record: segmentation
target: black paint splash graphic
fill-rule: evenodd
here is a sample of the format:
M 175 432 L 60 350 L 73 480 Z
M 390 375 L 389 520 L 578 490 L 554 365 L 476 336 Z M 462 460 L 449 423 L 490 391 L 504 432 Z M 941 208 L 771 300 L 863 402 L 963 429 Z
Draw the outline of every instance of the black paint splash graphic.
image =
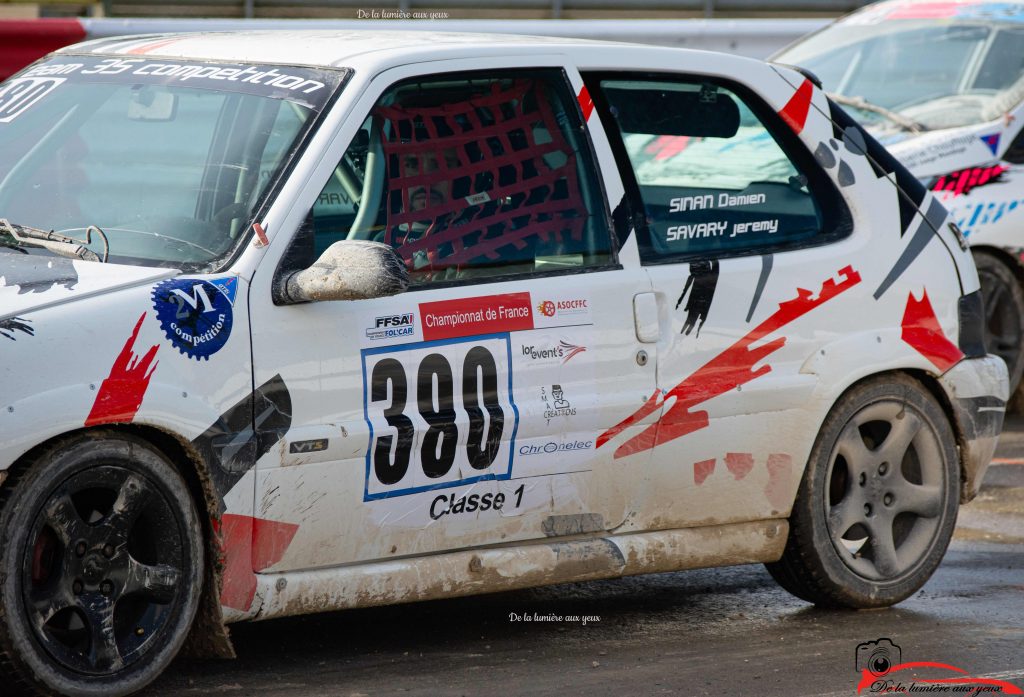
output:
M 290 427 L 292 407 L 290 394 L 281 376 L 277 374 L 249 395 L 225 411 L 218 420 L 191 442 L 209 464 L 211 473 L 223 513 L 223 498 L 255 464 L 258 459 L 264 455 L 283 438 Z
M 71 291 L 79 279 L 72 260 L 63 258 L 41 257 L 28 257 L 11 253 L 0 253 L 0 286 L 19 286 L 19 294 L 47 292 L 59 284 Z
M 690 262 L 690 274 L 685 284 L 676 306 L 677 311 L 689 291 L 690 295 L 684 309 L 687 315 L 681 334 L 689 335 L 696 326 L 698 338 L 700 330 L 707 318 L 717 285 L 719 273 L 719 265 L 718 260 Z
M 29 336 L 34 336 L 34 328 L 27 324 L 30 320 L 17 317 L 8 319 L 0 320 L 0 335 L 12 340 L 16 340 L 15 331 L 19 331 L 24 333 Z
M 751 303 L 746 318 L 746 323 L 750 322 L 759 303 L 773 266 L 773 254 L 766 254 L 761 256 L 762 267 Z

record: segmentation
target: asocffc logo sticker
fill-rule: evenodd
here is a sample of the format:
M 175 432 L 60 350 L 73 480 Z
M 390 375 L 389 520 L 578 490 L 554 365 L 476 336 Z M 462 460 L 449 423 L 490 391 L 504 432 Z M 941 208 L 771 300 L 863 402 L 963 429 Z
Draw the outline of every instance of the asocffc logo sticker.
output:
M 558 300 L 544 300 L 539 303 L 537 307 L 538 312 L 545 317 L 552 318 L 560 316 L 583 315 L 589 313 L 589 304 L 587 299 L 581 298 Z
M 157 318 L 166 337 L 182 353 L 197 360 L 206 359 L 221 350 L 229 339 L 233 322 L 233 306 L 237 285 L 237 279 L 231 278 L 209 281 L 200 279 L 176 278 L 157 283 L 152 292 L 152 299 Z

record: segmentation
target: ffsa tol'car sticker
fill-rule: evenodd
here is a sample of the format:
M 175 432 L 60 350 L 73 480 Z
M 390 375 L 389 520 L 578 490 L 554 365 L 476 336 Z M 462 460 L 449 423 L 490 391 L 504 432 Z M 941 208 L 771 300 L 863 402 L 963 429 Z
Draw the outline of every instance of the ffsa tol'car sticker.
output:
M 227 278 L 211 280 L 176 278 L 157 283 L 152 292 L 152 300 L 160 326 L 168 340 L 182 353 L 197 360 L 207 359 L 222 348 L 229 339 L 233 322 L 233 307 L 237 286 L 237 278 Z

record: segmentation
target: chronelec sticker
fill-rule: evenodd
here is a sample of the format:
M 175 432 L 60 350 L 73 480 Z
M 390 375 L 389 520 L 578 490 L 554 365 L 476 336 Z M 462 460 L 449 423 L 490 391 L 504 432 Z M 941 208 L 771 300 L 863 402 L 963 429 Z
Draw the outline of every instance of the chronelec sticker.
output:
M 233 319 L 233 306 L 238 280 L 234 278 L 210 280 L 178 278 L 161 282 L 153 288 L 152 297 L 158 321 L 165 335 L 180 352 L 197 360 L 208 359 L 225 345 L 230 335 Z

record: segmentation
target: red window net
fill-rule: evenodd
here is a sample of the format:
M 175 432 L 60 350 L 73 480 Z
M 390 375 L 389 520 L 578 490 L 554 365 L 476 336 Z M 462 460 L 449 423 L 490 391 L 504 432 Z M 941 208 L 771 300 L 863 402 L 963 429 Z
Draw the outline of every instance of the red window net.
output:
M 539 81 L 518 79 L 510 84 L 492 83 L 489 92 L 458 102 L 432 106 L 392 105 L 376 107 L 382 145 L 387 162 L 386 223 L 384 241 L 395 248 L 411 270 L 426 275 L 449 269 L 531 261 L 537 256 L 565 253 L 573 242 L 581 243 L 587 212 L 578 185 L 575 153 L 563 136 Z

